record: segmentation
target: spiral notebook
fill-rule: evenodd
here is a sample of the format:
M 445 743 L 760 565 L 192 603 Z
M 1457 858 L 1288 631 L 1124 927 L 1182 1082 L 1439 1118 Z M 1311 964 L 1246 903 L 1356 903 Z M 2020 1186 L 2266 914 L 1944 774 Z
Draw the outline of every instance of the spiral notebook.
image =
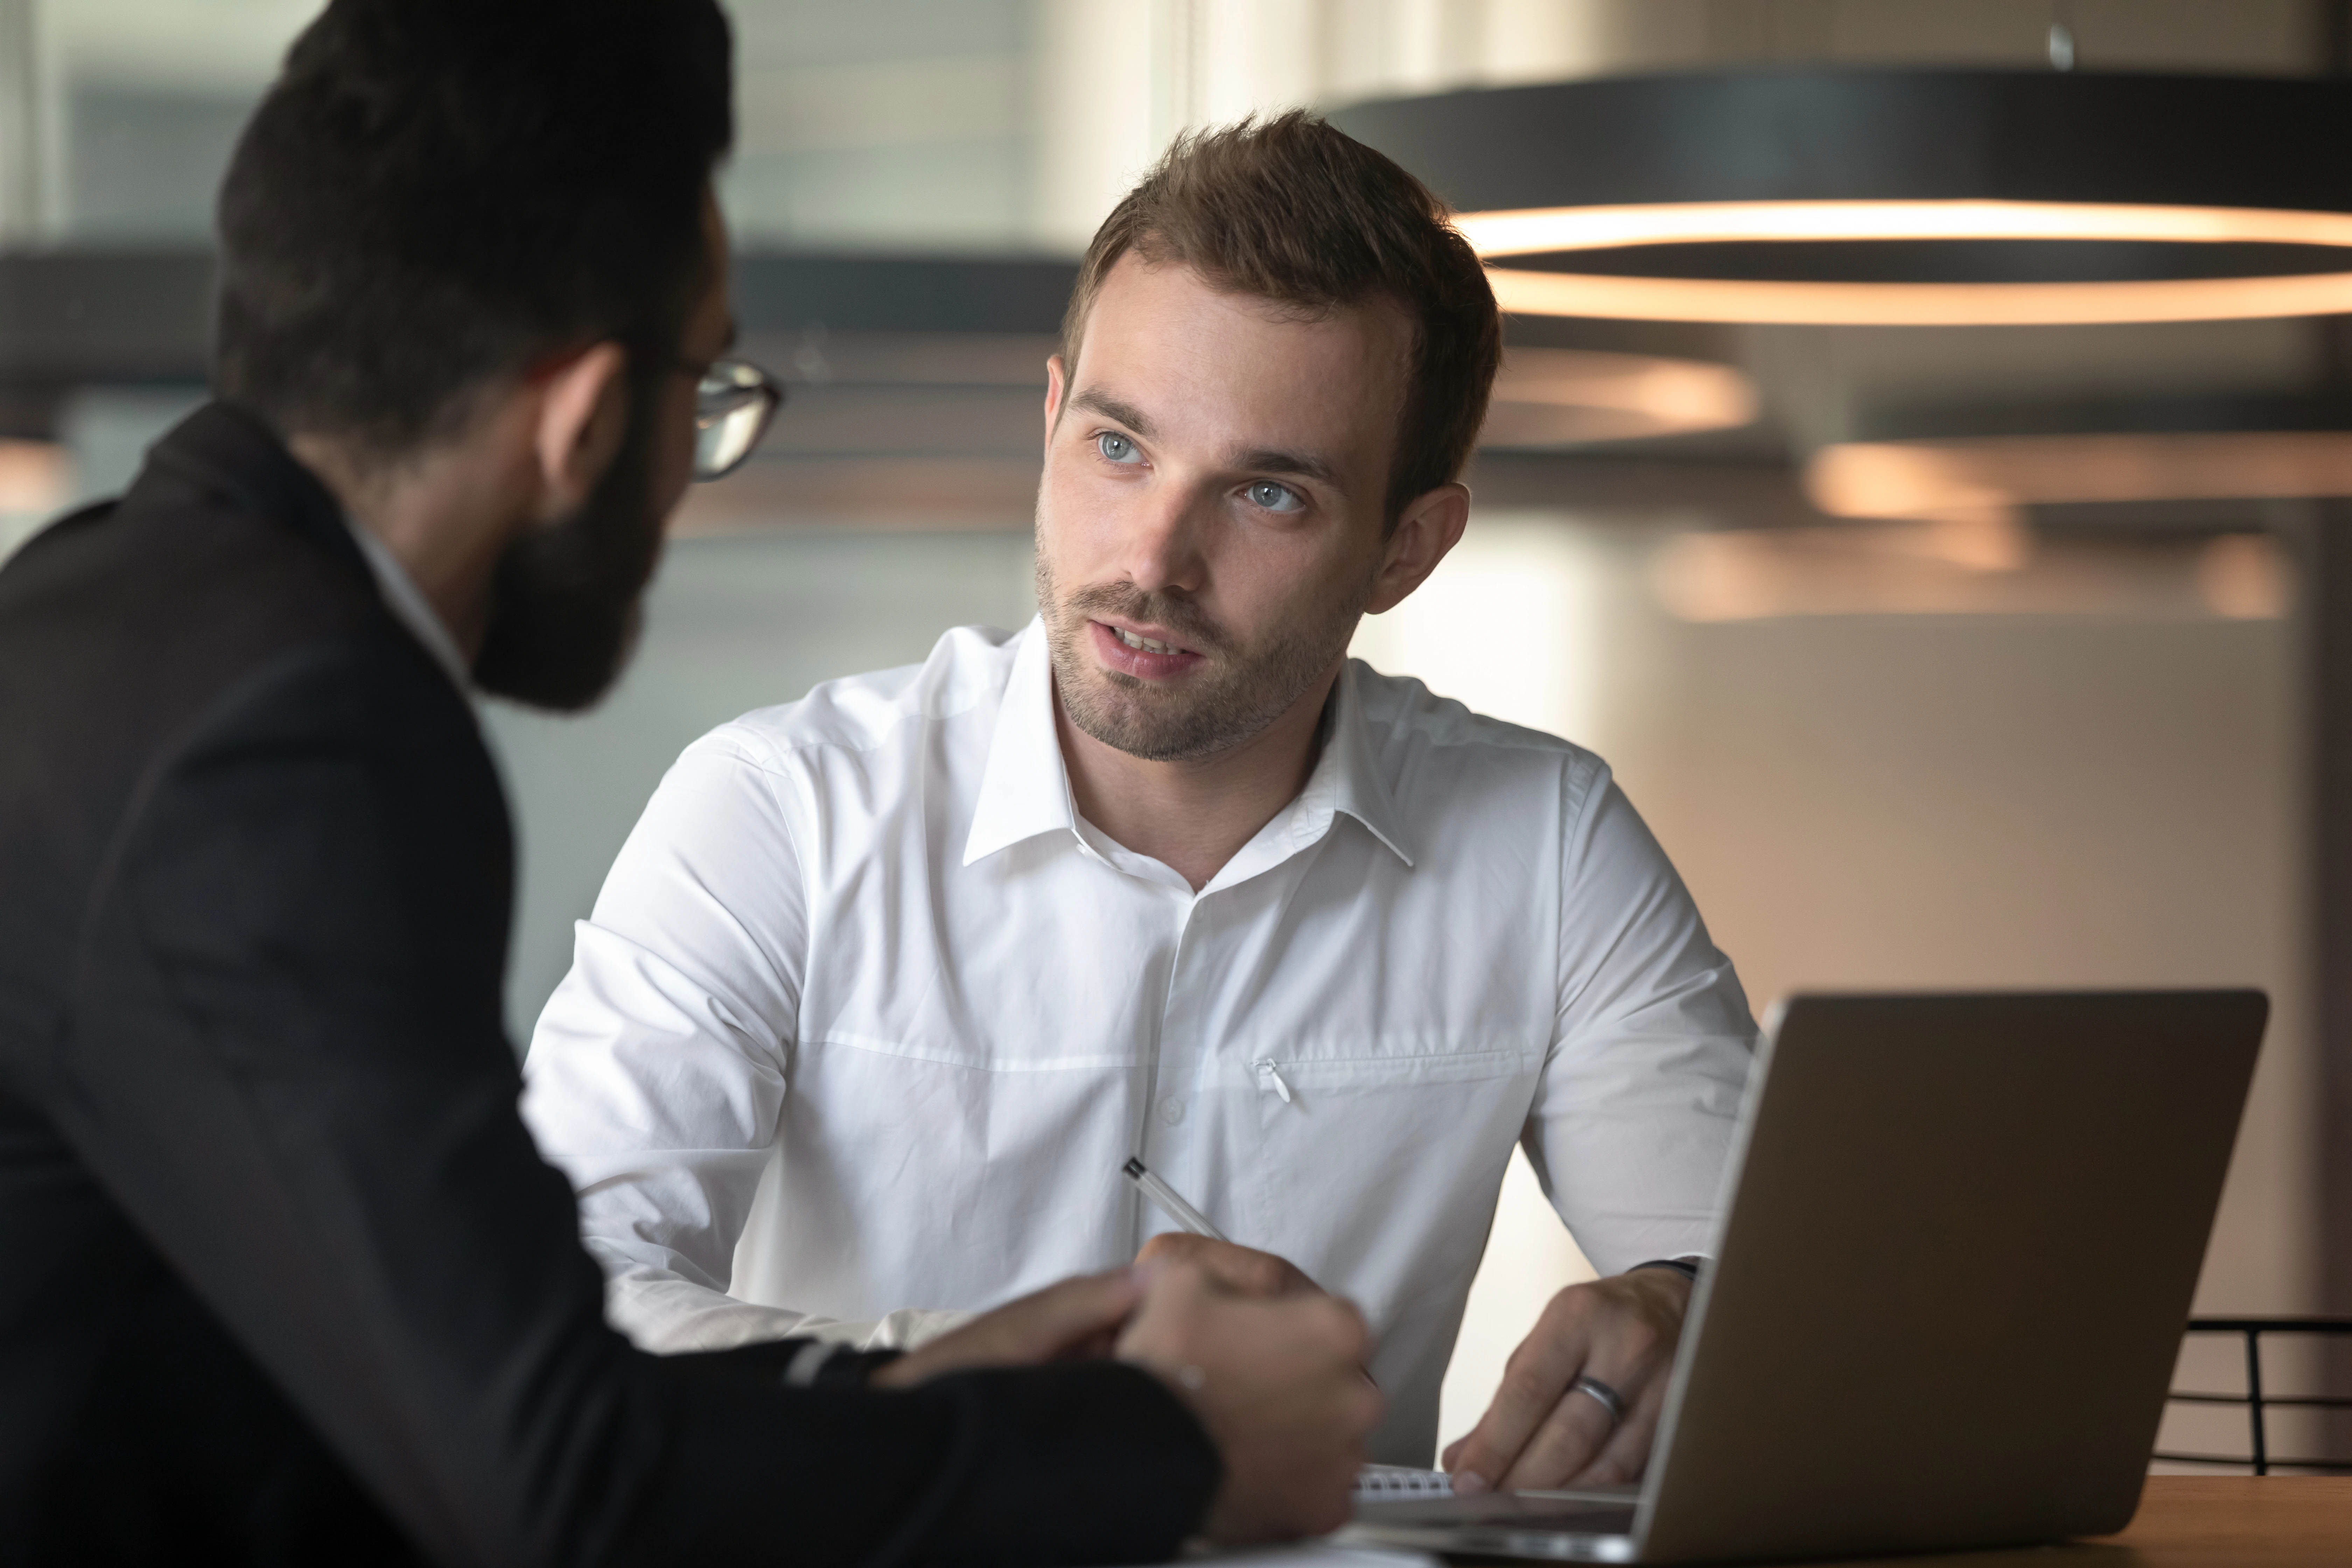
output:
M 1395 1501 L 1447 1497 L 1454 1495 L 1451 1477 L 1443 1471 L 1390 1465 L 1366 1465 L 1360 1469 L 1355 1485 L 1354 1498 L 1357 1502 Z

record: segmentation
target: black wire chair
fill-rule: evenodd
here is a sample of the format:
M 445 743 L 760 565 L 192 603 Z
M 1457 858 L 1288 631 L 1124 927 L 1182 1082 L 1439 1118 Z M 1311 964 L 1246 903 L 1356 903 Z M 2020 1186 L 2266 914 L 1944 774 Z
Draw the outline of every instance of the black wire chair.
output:
M 2153 1459 L 2176 1463 L 2251 1468 L 2258 1476 L 2282 1470 L 2326 1474 L 2352 1474 L 2352 1459 L 2283 1458 L 2272 1455 L 2265 1419 L 2268 1409 L 2291 1407 L 2352 1411 L 2352 1398 L 2320 1395 L 2277 1395 L 2265 1393 L 2261 1343 L 2264 1335 L 2304 1335 L 2352 1338 L 2352 1318 L 2202 1318 L 2190 1320 L 2186 1330 L 2189 1334 L 2227 1334 L 2240 1336 L 2243 1342 L 2246 1391 L 2242 1394 L 2173 1391 L 2168 1400 L 2185 1405 L 2244 1406 L 2249 1413 L 2250 1454 L 2240 1456 L 2158 1451 Z

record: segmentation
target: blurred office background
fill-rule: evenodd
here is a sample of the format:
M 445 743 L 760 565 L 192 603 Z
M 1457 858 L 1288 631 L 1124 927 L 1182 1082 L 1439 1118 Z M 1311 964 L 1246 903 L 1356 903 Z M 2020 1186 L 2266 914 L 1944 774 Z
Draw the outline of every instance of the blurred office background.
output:
M 1817 459 L 1896 407 L 2011 398 L 2295 395 L 2325 384 L 2340 358 L 2325 319 L 1975 330 L 1515 321 L 1514 355 L 1465 544 L 1414 600 L 1364 627 L 1360 652 L 1492 713 L 1566 734 L 1607 756 L 1680 866 L 1759 1005 L 1797 986 L 2260 985 L 2275 1016 L 2198 1304 L 2202 1311 L 2294 1312 L 2322 1306 L 2322 1063 L 2315 1026 L 2310 595 L 2298 587 L 2324 503 L 2293 499 L 2105 509 L 2084 521 L 2014 508 L 1865 528 L 1842 524 Z M 793 383 L 793 403 L 748 471 L 690 498 L 653 601 L 643 653 L 614 700 L 581 720 L 485 711 L 520 807 L 524 868 L 509 1009 L 519 1042 L 568 962 L 570 933 L 644 799 L 678 748 L 711 724 L 844 673 L 918 659 L 946 626 L 1026 619 L 1037 401 L 1069 264 L 1117 195 L 1173 133 L 1264 108 L 1643 71 L 1759 65 L 2049 67 L 2057 24 L 2084 68 L 2307 76 L 2335 69 L 2340 7 L 2310 0 L 737 0 L 740 142 L 723 181 L 751 350 Z M 64 505 L 119 488 L 152 437 L 201 397 L 203 301 L 211 193 L 239 125 L 312 0 L 0 0 L 0 552 Z M 1444 1434 L 1465 1430 L 1545 1296 L 1584 1268 L 1522 1166 L 1513 1172 L 1448 1389 Z

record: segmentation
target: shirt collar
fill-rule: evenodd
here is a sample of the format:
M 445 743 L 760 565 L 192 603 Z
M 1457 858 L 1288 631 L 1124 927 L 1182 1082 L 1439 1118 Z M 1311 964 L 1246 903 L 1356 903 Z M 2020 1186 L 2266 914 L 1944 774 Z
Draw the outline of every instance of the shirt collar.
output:
M 346 515 L 344 521 L 372 573 L 388 609 L 421 644 L 462 693 L 469 689 L 470 676 L 467 660 L 441 618 L 386 544 L 370 529 Z
M 962 861 L 967 867 L 1015 843 L 1055 830 L 1077 831 L 1078 820 L 1058 739 L 1049 647 L 1041 618 L 1034 619 L 1021 636 L 990 747 Z M 1358 664 L 1349 659 L 1337 680 L 1322 753 L 1304 789 L 1209 886 L 1213 889 L 1265 868 L 1253 864 L 1265 849 L 1284 859 L 1323 837 L 1335 812 L 1353 816 L 1409 868 L 1414 863 L 1399 812 L 1376 762 L 1357 683 Z
M 1397 806 L 1374 754 L 1359 686 L 1359 672 L 1365 667 L 1351 658 L 1344 664 L 1335 687 L 1330 731 L 1306 794 L 1313 793 L 1318 781 L 1328 780 L 1331 807 L 1358 820 L 1410 868 L 1414 864 L 1412 851 Z
M 1056 829 L 1076 830 L 1076 816 L 1056 731 L 1049 649 L 1040 616 L 1021 632 L 1009 679 L 998 712 L 962 863 L 969 866 L 1013 844 Z

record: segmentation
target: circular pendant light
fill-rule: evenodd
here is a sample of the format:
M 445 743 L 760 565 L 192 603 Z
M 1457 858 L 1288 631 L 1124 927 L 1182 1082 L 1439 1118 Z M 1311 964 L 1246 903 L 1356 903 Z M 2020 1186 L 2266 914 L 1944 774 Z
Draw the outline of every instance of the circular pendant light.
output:
M 2352 84 L 2340 79 L 1981 71 L 1788 71 L 1605 79 L 1368 102 L 1332 114 L 1333 123 L 1411 168 L 1454 207 L 1507 310 L 1542 315 L 1720 322 L 1916 325 L 2044 324 L 2239 319 L 2352 312 Z

